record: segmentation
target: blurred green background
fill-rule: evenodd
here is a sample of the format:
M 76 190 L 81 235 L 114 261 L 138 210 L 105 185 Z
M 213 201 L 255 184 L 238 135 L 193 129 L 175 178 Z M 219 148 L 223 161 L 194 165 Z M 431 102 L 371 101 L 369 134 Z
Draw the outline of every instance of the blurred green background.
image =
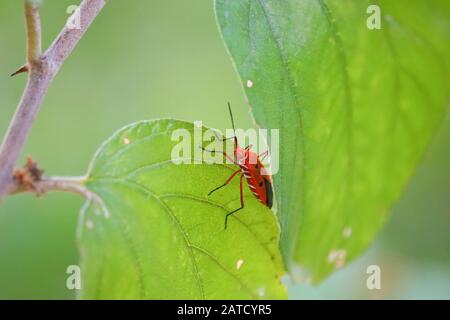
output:
M 203 121 L 206 125 L 223 129 L 228 126 L 226 101 L 232 102 L 238 125 L 245 128 L 253 125 L 236 75 L 216 27 L 212 1 L 198 0 L 116 0 L 110 1 L 64 66 L 51 87 L 36 121 L 22 157 L 32 154 L 49 175 L 83 175 L 100 143 L 122 126 L 137 120 L 166 117 Z M 446 117 L 442 127 L 400 200 L 395 204 L 390 221 L 366 254 L 316 287 L 288 282 L 291 299 L 320 298 L 334 299 L 345 298 L 450 298 L 450 117 Z M 75 233 L 78 211 L 84 200 L 69 194 L 52 193 L 40 199 L 28 194 L 5 198 L 0 204 L 0 299 L 69 299 L 75 297 L 75 292 L 66 289 L 66 267 L 78 262 Z M 24 62 L 25 40 L 21 0 L 0 1 L 0 135 L 4 134 L 25 85 L 26 76 L 8 77 Z M 44 45 L 48 47 L 67 19 L 66 8 L 79 2 L 73 0 L 46 0 L 42 9 Z M 366 290 L 366 267 L 371 264 L 380 265 L 382 272 L 382 290 Z

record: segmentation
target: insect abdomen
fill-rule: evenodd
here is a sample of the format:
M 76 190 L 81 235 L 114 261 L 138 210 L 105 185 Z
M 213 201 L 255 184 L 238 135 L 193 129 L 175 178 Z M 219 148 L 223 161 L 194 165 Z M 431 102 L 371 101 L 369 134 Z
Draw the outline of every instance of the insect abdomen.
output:
M 268 179 L 264 177 L 264 181 L 266 194 L 266 202 L 265 204 L 270 208 L 272 208 L 273 202 L 273 192 L 271 183 Z

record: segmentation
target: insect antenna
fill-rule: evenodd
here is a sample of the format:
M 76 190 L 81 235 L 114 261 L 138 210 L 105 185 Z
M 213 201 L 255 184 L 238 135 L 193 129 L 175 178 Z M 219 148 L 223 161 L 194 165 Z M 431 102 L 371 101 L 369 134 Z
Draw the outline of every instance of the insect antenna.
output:
M 236 134 L 235 130 L 236 131 L 234 123 L 234 120 L 231 108 L 230 102 L 228 102 L 228 106 L 231 122 L 233 130 L 234 136 L 235 145 L 237 145 L 237 139 Z
M 228 106 L 230 117 L 233 130 L 235 131 L 235 129 L 234 120 L 231 108 L 230 102 L 228 102 Z

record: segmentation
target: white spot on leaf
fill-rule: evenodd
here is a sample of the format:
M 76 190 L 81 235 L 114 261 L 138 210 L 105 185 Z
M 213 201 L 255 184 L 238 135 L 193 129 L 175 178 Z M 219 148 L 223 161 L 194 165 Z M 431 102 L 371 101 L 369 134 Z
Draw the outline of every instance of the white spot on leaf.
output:
M 244 261 L 243 259 L 239 259 L 236 263 L 236 269 L 239 270 L 240 270 L 240 269 L 242 266 L 244 262 Z
M 258 289 L 258 294 L 261 298 L 262 297 L 265 295 L 265 289 L 266 288 L 262 287 Z
M 87 220 L 86 223 L 86 225 L 87 229 L 92 230 L 94 226 L 93 222 L 91 220 Z
M 347 251 L 344 249 L 340 249 L 336 250 L 332 249 L 328 255 L 327 260 L 330 264 L 334 264 L 335 268 L 340 268 L 344 266 L 346 262 Z
M 129 138 L 125 137 L 123 138 L 123 142 L 125 145 L 129 145 L 131 142 Z
M 331 250 L 328 255 L 327 260 L 329 263 L 333 263 L 336 260 L 337 252 L 336 250 Z
M 344 228 L 342 233 L 343 237 L 347 239 L 348 238 L 351 236 L 352 232 L 352 228 L 347 226 L 347 227 Z
M 338 251 L 337 261 L 336 259 L 335 266 L 336 268 L 340 268 L 344 266 L 346 262 L 346 259 L 347 251 L 343 249 L 342 249 Z
M 247 83 L 246 84 L 248 88 L 252 88 L 253 86 L 253 81 L 251 80 L 247 80 Z

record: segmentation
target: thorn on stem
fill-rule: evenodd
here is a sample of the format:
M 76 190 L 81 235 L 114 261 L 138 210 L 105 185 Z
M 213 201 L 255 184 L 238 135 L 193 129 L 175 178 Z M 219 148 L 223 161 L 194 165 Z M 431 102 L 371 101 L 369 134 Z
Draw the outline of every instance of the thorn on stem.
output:
M 16 71 L 10 75 L 12 77 L 22 73 L 25 73 L 29 71 L 29 69 L 28 65 L 25 65 L 21 67 Z

